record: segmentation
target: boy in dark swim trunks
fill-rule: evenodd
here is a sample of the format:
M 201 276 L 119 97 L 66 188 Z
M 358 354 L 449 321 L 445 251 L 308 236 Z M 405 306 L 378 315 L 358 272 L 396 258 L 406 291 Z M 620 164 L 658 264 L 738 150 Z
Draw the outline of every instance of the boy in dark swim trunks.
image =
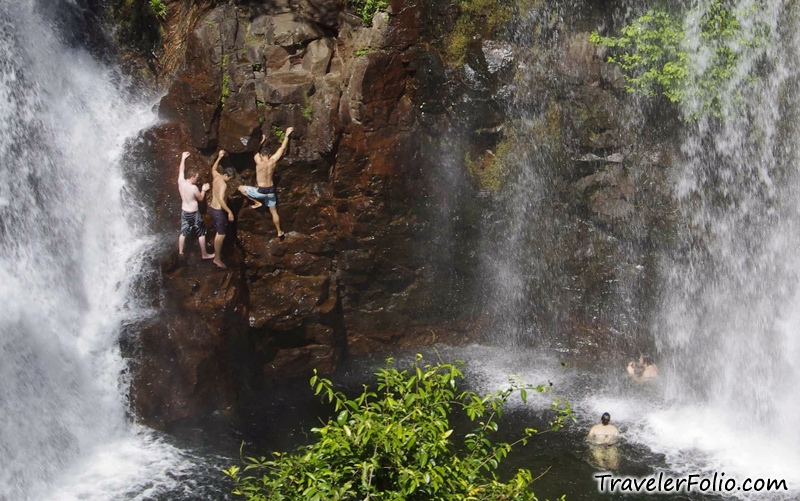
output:
M 284 240 L 284 233 L 281 229 L 280 224 L 280 219 L 276 207 L 277 201 L 273 177 L 277 162 L 283 155 L 288 144 L 289 137 L 293 131 L 293 127 L 288 127 L 280 148 L 271 156 L 261 154 L 260 150 L 266 140 L 266 135 L 262 135 L 259 151 L 253 156 L 256 164 L 256 173 L 257 187 L 247 186 L 240 186 L 239 190 L 242 194 L 253 202 L 252 208 L 260 208 L 265 201 L 270 212 L 280 240 Z
M 225 238 L 228 222 L 234 222 L 234 215 L 228 206 L 225 199 L 226 197 L 227 183 L 234 175 L 235 171 L 230 167 L 225 169 L 223 173 L 219 172 L 218 167 L 223 157 L 226 153 L 225 150 L 220 150 L 217 158 L 211 169 L 212 179 L 212 199 L 209 205 L 209 214 L 213 220 L 215 229 L 217 233 L 214 240 L 215 254 L 214 264 L 223 269 L 227 269 L 221 259 L 222 247 Z
M 178 245 L 179 255 L 183 256 L 186 237 L 194 232 L 198 237 L 201 253 L 203 259 L 213 259 L 216 255 L 207 253 L 205 236 L 207 231 L 200 214 L 198 202 L 204 200 L 205 195 L 209 188 L 209 183 L 204 183 L 201 190 L 196 185 L 200 175 L 195 172 L 190 174 L 189 179 L 185 178 L 185 161 L 191 155 L 188 151 L 182 153 L 177 182 L 182 202 L 181 207 L 181 227 Z

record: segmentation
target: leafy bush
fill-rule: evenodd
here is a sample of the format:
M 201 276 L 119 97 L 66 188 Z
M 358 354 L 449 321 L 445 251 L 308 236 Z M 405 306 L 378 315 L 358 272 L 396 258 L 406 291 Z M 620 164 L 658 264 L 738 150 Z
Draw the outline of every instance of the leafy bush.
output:
M 165 19 L 167 14 L 166 6 L 163 2 L 163 0 L 149 0 L 149 4 L 150 8 L 154 15 L 160 19 Z
M 711 0 L 699 4 L 679 19 L 665 11 L 650 10 L 631 24 L 623 28 L 619 37 L 604 37 L 595 32 L 589 37 L 593 43 L 611 48 L 613 52 L 608 61 L 617 65 L 624 71 L 628 91 L 651 95 L 662 94 L 673 103 L 683 103 L 690 106 L 690 119 L 708 113 L 719 114 L 723 97 L 735 76 L 735 69 L 744 55 L 762 47 L 769 36 L 769 28 L 763 23 L 756 21 L 746 30 L 738 20 L 758 17 L 759 3 L 745 10 L 736 10 L 723 1 Z M 699 47 L 687 48 L 687 28 L 685 20 L 698 19 Z M 708 63 L 690 65 L 689 50 L 708 55 Z
M 374 14 L 379 11 L 385 11 L 388 6 L 388 0 L 349 0 L 350 5 L 353 7 L 357 15 L 361 18 L 363 23 L 367 26 L 371 26 Z
M 464 376 L 455 364 L 422 365 L 419 354 L 410 371 L 394 369 L 390 358 L 386 367 L 377 373 L 377 391 L 364 390 L 357 398 L 351 399 L 334 390 L 331 381 L 314 375 L 310 380 L 316 394 L 334 404 L 336 415 L 322 427 L 311 429 L 318 439 L 313 444 L 301 447 L 294 453 L 273 453 L 273 457 L 244 457 L 244 468 L 233 466 L 223 472 L 236 482 L 234 493 L 250 501 L 285 500 L 443 500 L 535 500 L 530 485 L 533 479 L 530 471 L 521 468 L 507 483 L 499 481 L 495 470 L 515 445 L 524 444 L 537 430 L 526 429 L 523 436 L 514 443 L 492 443 L 489 436 L 499 428 L 497 423 L 509 398 L 517 392 L 525 402 L 529 391 L 541 393 L 548 390 L 548 385 L 530 386 L 510 377 L 510 387 L 482 397 L 470 391 L 458 392 L 456 382 Z M 463 411 L 476 428 L 460 438 L 458 446 L 449 420 L 453 410 Z M 570 406 L 555 399 L 551 407 L 557 412 L 550 429 L 558 430 L 571 415 Z

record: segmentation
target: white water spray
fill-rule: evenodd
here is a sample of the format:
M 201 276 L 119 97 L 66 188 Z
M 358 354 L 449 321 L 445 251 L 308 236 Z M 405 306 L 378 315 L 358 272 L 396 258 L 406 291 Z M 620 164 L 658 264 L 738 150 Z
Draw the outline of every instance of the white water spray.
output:
M 788 2 L 754 2 L 744 0 L 734 3 L 740 13 L 756 9 L 758 21 L 769 27 L 771 39 L 765 48 L 739 60 L 729 88 L 723 90 L 722 121 L 702 120 L 688 132 L 683 147 L 685 160 L 677 188 L 684 219 L 689 223 L 680 250 L 664 261 L 665 303 L 654 329 L 665 361 L 666 397 L 675 404 L 649 415 L 641 438 L 656 449 L 666 450 L 675 464 L 688 468 L 727 468 L 729 475 L 784 478 L 796 489 L 800 484 L 800 419 L 797 347 L 800 333 L 798 284 L 800 277 L 800 229 L 797 120 L 800 105 L 797 94 L 798 45 L 796 8 Z M 688 19 L 689 44 L 702 45 L 696 19 Z M 708 54 L 699 49 L 690 63 L 693 68 L 709 68 Z
M 127 421 L 125 393 L 120 377 L 125 366 L 117 348 L 121 324 L 144 314 L 132 294 L 132 284 L 140 270 L 144 253 L 151 243 L 132 222 L 135 209 L 122 202 L 126 187 L 121 167 L 125 143 L 156 119 L 145 103 L 132 103 L 114 83 L 118 76 L 82 49 L 68 46 L 58 33 L 77 6 L 73 3 L 40 3 L 34 0 L 0 0 L 0 236 L 0 500 L 103 500 L 140 497 L 147 484 L 151 492 L 167 482 L 166 471 L 179 469 L 176 451 Z M 57 15 L 60 27 L 42 9 Z

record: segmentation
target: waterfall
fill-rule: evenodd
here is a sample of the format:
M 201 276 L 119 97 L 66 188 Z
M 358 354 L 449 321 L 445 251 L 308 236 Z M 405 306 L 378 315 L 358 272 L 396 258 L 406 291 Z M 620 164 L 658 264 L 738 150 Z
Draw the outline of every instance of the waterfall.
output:
M 678 134 L 679 154 L 650 170 L 662 174 L 675 210 L 652 211 L 644 224 L 636 217 L 597 224 L 597 218 L 566 206 L 581 204 L 572 190 L 566 203 L 557 193 L 594 170 L 577 168 L 573 158 L 591 148 L 560 132 L 562 110 L 589 80 L 558 82 L 566 73 L 559 65 L 565 51 L 581 41 L 558 39 L 584 30 L 607 29 L 598 19 L 612 20 L 615 31 L 651 6 L 689 12 L 684 25 L 690 70 L 698 74 L 711 70 L 711 53 L 699 30 L 700 17 L 715 1 L 690 2 L 616 2 L 619 12 L 609 13 L 589 2 L 556 1 L 534 4 L 515 21 L 514 32 L 502 34 L 515 51 L 516 76 L 493 96 L 506 103 L 506 132 L 513 147 L 505 155 L 504 185 L 493 197 L 480 239 L 485 295 L 479 299 L 493 317 L 492 338 L 504 346 L 548 345 L 557 349 L 569 344 L 562 331 L 586 331 L 606 345 L 594 347 L 599 359 L 632 352 L 631 346 L 615 345 L 624 333 L 653 346 L 662 372 L 659 384 L 643 397 L 612 380 L 602 395 L 579 396 L 576 406 L 597 415 L 608 410 L 626 425 L 626 439 L 665 455 L 670 473 L 702 474 L 716 471 L 739 477 L 786 479 L 795 494 L 800 482 L 800 384 L 800 178 L 798 174 L 800 53 L 800 20 L 796 2 L 740 0 L 724 3 L 740 13 L 741 32 L 752 41 L 757 30 L 767 27 L 770 35 L 737 61 L 727 87 L 721 90 L 720 115 L 687 121 L 661 138 L 659 126 L 671 113 L 654 99 L 630 96 L 626 104 L 619 101 L 619 128 L 641 144 L 628 143 L 619 153 L 640 155 L 625 166 L 638 191 L 647 180 L 642 175 L 645 148 Z M 654 244 L 639 236 L 662 223 L 677 233 Z M 702 97 L 700 89 L 689 89 L 684 114 L 692 117 Z M 581 283 L 582 271 L 608 277 L 594 292 Z M 572 263 L 599 262 L 608 270 L 568 268 Z M 499 56 L 485 42 L 483 48 L 490 69 Z M 592 319 L 593 325 L 564 325 L 576 317 Z M 638 270 L 646 270 L 653 284 L 647 284 Z M 613 152 L 600 147 L 592 147 L 603 156 Z M 560 23 L 574 30 L 550 29 Z
M 483 296 L 479 302 L 485 305 L 492 319 L 492 339 L 506 346 L 532 346 L 568 349 L 570 332 L 583 329 L 618 327 L 635 334 L 642 319 L 635 301 L 642 285 L 635 268 L 642 250 L 627 245 L 610 232 L 588 222 L 585 216 L 577 216 L 564 197 L 565 185 L 577 181 L 584 166 L 574 161 L 585 144 L 578 147 L 576 137 L 569 137 L 569 121 L 576 121 L 575 102 L 580 101 L 588 108 L 596 105 L 591 97 L 581 96 L 582 76 L 570 79 L 563 66 L 564 52 L 573 42 L 564 38 L 578 33 L 577 25 L 586 25 L 588 20 L 604 16 L 623 19 L 630 15 L 626 8 L 616 12 L 594 12 L 583 1 L 567 0 L 551 2 L 517 3 L 520 11 L 503 38 L 509 41 L 505 50 L 484 43 L 483 52 L 490 70 L 503 64 L 503 50 L 514 60 L 516 76 L 494 93 L 494 98 L 503 103 L 506 122 L 497 151 L 488 152 L 504 166 L 501 188 L 492 195 L 492 205 L 485 218 L 479 245 L 482 258 Z M 643 123 L 635 100 L 608 111 L 626 118 L 619 120 L 620 129 L 629 135 Z M 575 266 L 588 252 L 610 263 L 609 270 L 582 270 Z M 582 280 L 586 273 L 613 275 L 600 290 L 590 290 Z M 595 325 L 576 325 L 570 322 L 576 317 L 593 318 Z
M 74 41 L 84 27 L 69 25 L 79 17 L 79 6 L 68 0 L 0 0 L 0 254 L 0 500 L 114 499 L 122 493 L 153 489 L 173 465 L 174 453 L 150 433 L 136 428 L 127 420 L 123 362 L 117 345 L 121 324 L 145 314 L 131 289 L 151 240 L 133 221 L 141 220 L 121 167 L 126 143 L 156 120 L 148 104 L 123 93 L 118 72 L 100 63 Z
M 759 2 L 757 15 L 742 20 L 746 31 L 756 19 L 768 26 L 773 36 L 765 48 L 738 62 L 729 88 L 723 90 L 722 120 L 702 119 L 684 132 L 683 159 L 676 187 L 685 226 L 679 247 L 662 261 L 665 301 L 654 328 L 668 383 L 666 396 L 677 403 L 670 413 L 655 418 L 682 421 L 686 444 L 699 444 L 725 465 L 753 475 L 783 476 L 795 483 L 800 482 L 796 467 L 800 464 L 800 388 L 797 383 L 800 351 L 800 180 L 797 157 L 799 104 L 798 97 L 798 12 L 793 2 Z M 696 19 L 687 19 L 688 44 L 701 49 L 692 51 L 691 68 L 708 67 Z M 746 13 L 755 3 L 741 0 L 734 5 Z

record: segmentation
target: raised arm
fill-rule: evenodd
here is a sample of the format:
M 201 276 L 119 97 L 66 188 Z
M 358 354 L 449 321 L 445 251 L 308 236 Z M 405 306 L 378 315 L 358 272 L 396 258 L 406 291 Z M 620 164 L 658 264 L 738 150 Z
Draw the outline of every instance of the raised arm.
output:
M 263 146 L 267 138 L 266 134 L 262 133 L 262 137 L 258 148 L 254 155 L 254 160 L 258 162 L 262 161 L 261 158 L 262 157 L 261 153 L 261 149 Z
M 223 148 L 218 152 L 218 156 L 211 168 L 211 172 L 212 178 L 213 178 L 219 175 L 218 167 L 223 157 L 225 156 L 226 152 Z
M 269 159 L 273 162 L 277 162 L 283 155 L 285 151 L 289 141 L 289 137 L 293 131 L 293 127 L 289 127 L 286 131 L 281 145 L 279 148 Z
M 181 156 L 180 167 L 179 165 L 178 184 L 180 184 L 184 179 L 185 181 L 185 163 L 186 159 L 191 155 L 188 151 L 184 151 Z

